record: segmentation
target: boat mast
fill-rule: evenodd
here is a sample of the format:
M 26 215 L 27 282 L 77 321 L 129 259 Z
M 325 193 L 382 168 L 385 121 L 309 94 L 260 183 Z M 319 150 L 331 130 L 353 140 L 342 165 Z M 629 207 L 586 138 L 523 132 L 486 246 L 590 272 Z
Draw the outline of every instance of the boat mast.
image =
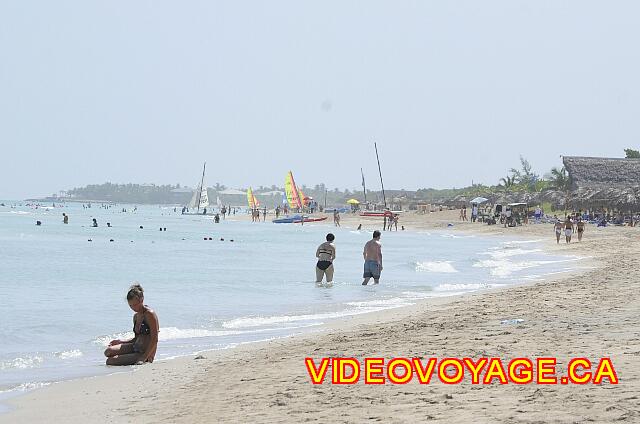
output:
M 203 171 L 201 181 L 201 183 L 199 187 L 198 197 L 197 206 L 197 212 L 199 212 L 199 209 L 201 201 L 201 197 L 204 179 L 206 166 L 206 162 L 205 160 L 203 167 Z
M 386 197 L 383 182 L 379 158 L 377 149 L 377 145 L 374 141 L 374 145 L 376 153 L 377 162 L 379 170 L 380 177 L 382 190 L 383 197 L 385 209 L 387 206 Z
M 364 195 L 364 200 L 365 204 L 367 203 L 366 190 L 366 188 L 364 176 L 362 168 L 361 167 L 362 183 Z
M 387 212 L 386 214 L 387 205 L 385 192 L 383 182 L 381 171 L 380 163 L 377 149 L 377 145 L 374 141 L 374 146 L 375 148 L 377 161 L 381 183 L 383 198 L 385 210 L 383 221 L 383 231 L 387 229 Z

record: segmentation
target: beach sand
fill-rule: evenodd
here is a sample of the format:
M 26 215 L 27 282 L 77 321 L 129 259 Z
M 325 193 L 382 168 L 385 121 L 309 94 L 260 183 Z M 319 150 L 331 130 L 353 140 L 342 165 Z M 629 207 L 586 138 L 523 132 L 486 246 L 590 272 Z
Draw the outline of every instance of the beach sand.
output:
M 11 411 L 0 416 L 0 422 L 114 422 L 173 422 L 196 423 L 231 422 L 361 422 L 367 420 L 383 422 L 517 422 L 522 423 L 573 422 L 640 422 L 640 279 L 637 273 L 640 229 L 623 227 L 588 228 L 582 243 L 556 245 L 551 224 L 511 228 L 457 222 L 457 210 L 426 214 L 404 213 L 399 222 L 410 231 L 446 228 L 449 221 L 455 225 L 447 230 L 495 236 L 506 234 L 541 240 L 551 252 L 583 256 L 583 264 L 591 269 L 531 284 L 449 298 L 422 301 L 414 306 L 343 319 L 332 323 L 326 331 L 237 347 L 224 351 L 205 353 L 203 359 L 185 358 L 151 364 L 117 374 L 55 384 L 9 401 Z M 472 385 L 468 379 L 457 385 L 446 385 L 434 378 L 430 384 L 382 385 L 312 385 L 304 364 L 304 357 L 322 358 L 333 356 L 351 356 L 362 361 L 366 357 L 500 357 L 505 363 L 516 357 L 558 357 L 559 375 L 565 370 L 568 358 L 585 356 L 593 360 L 610 356 L 620 379 L 619 385 L 562 385 L 510 384 Z M 342 225 L 370 229 L 380 227 L 379 220 L 343 216 Z M 524 319 L 520 324 L 504 325 L 501 320 Z M 385 232 L 381 241 L 392 236 Z

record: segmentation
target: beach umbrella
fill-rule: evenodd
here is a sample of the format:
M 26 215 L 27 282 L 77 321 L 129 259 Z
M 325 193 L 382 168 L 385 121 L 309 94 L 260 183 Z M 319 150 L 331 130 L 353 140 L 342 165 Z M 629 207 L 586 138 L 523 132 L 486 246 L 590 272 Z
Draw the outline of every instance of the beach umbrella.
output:
M 485 202 L 489 200 L 488 199 L 483 197 L 476 197 L 469 202 L 471 203 L 480 204 Z
M 354 205 L 354 204 L 358 204 L 361 203 L 357 200 L 352 198 L 352 199 L 347 200 L 346 203 Z

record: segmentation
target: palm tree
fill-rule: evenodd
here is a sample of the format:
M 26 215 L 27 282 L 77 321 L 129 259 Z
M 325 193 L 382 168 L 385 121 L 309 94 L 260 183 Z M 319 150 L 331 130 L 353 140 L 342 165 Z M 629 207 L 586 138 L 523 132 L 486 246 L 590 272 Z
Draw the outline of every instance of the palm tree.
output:
M 563 192 L 565 196 L 565 211 L 568 205 L 569 192 L 571 191 L 571 181 L 564 166 L 561 168 L 553 167 L 551 170 L 549 180 L 551 186 L 559 191 Z
M 502 187 L 507 192 L 514 188 L 516 184 L 516 177 L 515 175 L 513 176 L 507 176 L 503 178 L 500 179 L 500 182 L 499 186 Z

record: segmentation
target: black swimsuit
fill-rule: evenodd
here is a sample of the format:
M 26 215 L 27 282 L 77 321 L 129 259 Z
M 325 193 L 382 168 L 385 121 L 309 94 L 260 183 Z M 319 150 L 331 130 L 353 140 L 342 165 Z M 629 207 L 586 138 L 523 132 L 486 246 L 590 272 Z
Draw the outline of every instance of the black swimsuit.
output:
M 320 270 L 324 270 L 323 271 L 329 268 L 332 264 L 332 262 L 331 261 L 321 260 L 317 262 L 317 266 Z
M 140 326 L 139 331 L 138 333 L 136 330 L 136 325 L 134 321 L 134 326 L 133 330 L 134 334 L 139 335 L 137 334 L 144 335 L 149 335 L 151 330 L 145 319 L 143 313 L 143 320 Z
M 332 263 L 332 261 L 326 260 L 320 260 L 317 262 L 317 266 L 319 269 L 324 271 L 330 267 Z M 320 249 L 317 254 L 325 254 L 329 256 L 330 257 L 332 257 L 333 253 L 331 250 L 325 249 Z

